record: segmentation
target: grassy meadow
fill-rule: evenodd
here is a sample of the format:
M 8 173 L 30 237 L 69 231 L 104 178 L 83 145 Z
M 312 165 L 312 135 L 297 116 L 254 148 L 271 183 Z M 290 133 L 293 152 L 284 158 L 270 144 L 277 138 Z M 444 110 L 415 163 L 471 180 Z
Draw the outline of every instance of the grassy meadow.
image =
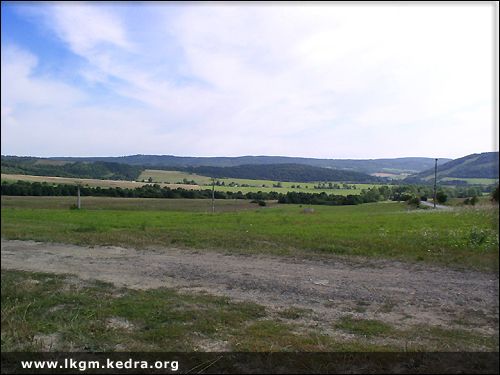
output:
M 150 170 L 146 170 L 139 177 L 137 181 L 94 179 L 88 179 L 65 177 L 40 176 L 16 174 L 1 174 L 2 181 L 16 181 L 20 180 L 34 182 L 45 182 L 53 184 L 74 184 L 79 183 L 86 186 L 107 188 L 109 187 L 136 188 L 148 184 L 148 179 L 152 177 L 152 183 L 156 183 L 163 187 L 190 189 L 212 189 L 210 177 L 176 171 Z M 319 182 L 310 182 L 306 183 L 296 182 L 281 182 L 282 187 L 273 187 L 278 181 L 225 178 L 217 179 L 217 181 L 224 182 L 225 186 L 215 186 L 216 191 L 229 192 L 236 192 L 240 191 L 244 194 L 250 192 L 277 192 L 284 193 L 291 191 L 314 193 L 319 193 L 324 192 L 328 194 L 345 195 L 351 194 L 354 195 L 360 194 L 362 190 L 376 186 L 373 184 L 348 184 L 357 188 L 349 189 L 315 189 L 314 186 Z M 181 182 L 185 178 L 189 181 L 193 180 L 198 184 L 185 184 Z M 342 182 L 331 182 L 342 185 Z M 234 186 L 229 186 L 232 182 Z
M 212 212 L 212 203 L 210 199 L 175 199 L 153 198 L 135 198 L 101 197 L 85 196 L 81 198 L 82 209 L 89 210 L 130 210 L 153 211 L 176 211 L 199 212 Z M 41 196 L 37 197 L 27 196 L 2 196 L 2 208 L 56 209 L 67 209 L 72 205 L 76 203 L 76 197 L 66 196 Z M 257 209 L 258 205 L 247 200 L 239 199 L 223 199 L 221 200 L 216 200 L 216 212 L 247 210 Z M 266 205 L 270 207 L 278 204 L 269 200 Z
M 325 192 L 329 194 L 344 195 L 352 194 L 355 195 L 360 194 L 362 190 L 376 186 L 373 184 L 349 184 L 350 186 L 355 185 L 355 189 L 315 189 L 314 186 L 319 182 L 281 182 L 281 187 L 274 187 L 279 181 L 246 179 L 234 178 L 218 178 L 217 181 L 224 182 L 225 186 L 215 186 L 216 191 L 229 191 L 236 192 L 241 191 L 242 193 L 262 191 L 263 192 L 271 192 L 273 191 L 285 193 L 291 191 L 314 193 Z M 152 170 L 146 170 L 139 176 L 138 181 L 147 181 L 150 177 L 153 182 L 173 184 L 181 182 L 185 179 L 196 182 L 202 188 L 210 188 L 212 181 L 210 177 L 178 171 Z M 336 183 L 342 186 L 342 182 L 330 181 Z M 229 186 L 232 182 L 235 186 Z
M 70 210 L 69 205 L 74 201 L 66 197 L 2 197 L 2 237 L 12 239 L 26 239 L 90 245 L 116 245 L 141 248 L 171 246 L 252 254 L 256 253 L 281 255 L 322 256 L 336 255 L 373 257 L 432 263 L 485 270 L 498 270 L 498 207 L 490 204 L 444 211 L 412 209 L 404 203 L 385 202 L 352 206 L 315 206 L 312 214 L 304 213 L 301 205 L 274 205 L 262 208 L 243 201 L 216 200 L 216 213 L 211 215 L 210 200 L 155 200 L 131 198 L 82 198 L 82 210 Z
M 1 229 L 3 238 L 71 243 L 85 245 L 113 245 L 161 250 L 162 246 L 246 254 L 265 254 L 321 258 L 338 255 L 392 259 L 487 271 L 498 271 L 498 207 L 485 202 L 477 207 L 455 208 L 451 211 L 415 210 L 403 203 L 385 202 L 352 206 L 314 206 L 314 213 L 305 213 L 302 205 L 280 205 L 271 201 L 264 208 L 244 200 L 215 200 L 216 213 L 212 215 L 210 199 L 171 199 L 82 197 L 82 210 L 70 209 L 75 197 L 27 197 L 1 196 Z M 470 330 L 465 323 L 450 328 L 424 323 L 401 325 L 359 315 L 360 310 L 345 312 L 334 321 L 322 322 L 322 317 L 312 310 L 293 307 L 270 307 L 251 302 L 241 302 L 200 292 L 181 292 L 166 288 L 139 290 L 120 287 L 100 281 L 83 280 L 71 275 L 1 270 L 2 351 L 40 351 L 153 352 L 230 351 L 239 352 L 300 351 L 321 352 L 498 351 L 498 335 Z
M 449 177 L 445 177 L 440 180 L 445 181 L 457 180 L 464 181 L 471 185 L 490 185 L 497 184 L 499 180 L 498 179 L 486 178 L 461 178 Z

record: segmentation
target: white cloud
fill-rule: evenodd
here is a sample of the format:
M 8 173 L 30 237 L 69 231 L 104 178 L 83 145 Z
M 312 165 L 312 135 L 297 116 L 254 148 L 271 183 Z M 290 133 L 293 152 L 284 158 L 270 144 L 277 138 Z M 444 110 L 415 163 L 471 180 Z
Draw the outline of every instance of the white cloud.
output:
M 468 152 L 489 150 L 491 145 L 493 65 L 493 41 L 492 6 L 412 5 L 341 5 L 337 4 L 291 5 L 146 5 L 130 9 L 125 7 L 62 4 L 46 6 L 43 11 L 45 21 L 74 53 L 84 58 L 89 64 L 78 73 L 91 84 L 104 84 L 113 94 L 143 103 L 144 112 L 119 107 L 103 108 L 93 102 L 88 118 L 77 103 L 82 93 L 62 83 L 28 76 L 36 62 L 33 57 L 17 56 L 21 63 L 10 68 L 25 84 L 7 94 L 9 101 L 55 101 L 54 87 L 63 91 L 62 105 L 74 106 L 76 116 L 102 125 L 102 133 L 113 139 L 115 128 L 99 118 L 122 122 L 129 133 L 144 140 L 140 146 L 120 136 L 120 144 L 112 148 L 126 154 L 138 152 L 204 155 L 271 154 L 328 157 L 377 157 L 433 155 L 459 157 Z M 466 140 L 458 135 L 470 128 L 474 116 L 476 134 Z M 40 99 L 41 86 L 50 88 L 48 97 Z M 7 102 L 11 118 L 16 107 Z M 440 135 L 430 140 L 421 134 Z M 58 117 L 61 125 L 70 118 Z M 100 146 L 101 154 L 112 153 Z M 15 85 L 11 79 L 4 87 Z
M 54 28 L 62 39 L 66 41 L 74 52 L 78 54 L 83 54 L 92 53 L 94 49 L 104 44 L 108 48 L 111 46 L 116 46 L 122 48 L 130 48 L 131 46 L 126 37 L 124 29 L 118 17 L 114 16 L 111 12 L 97 5 L 73 3 L 59 4 L 49 7 L 52 22 L 54 22 Z
M 12 45 L 2 46 L 1 75 L 1 83 L 2 108 L 8 108 L 8 115 L 12 115 L 20 106 L 25 105 L 36 107 L 49 106 L 56 110 L 63 107 L 72 105 L 86 98 L 79 90 L 65 83 L 54 81 L 47 77 L 32 77 L 33 71 L 38 63 L 37 59 L 33 54 Z M 4 113 L 2 110 L 2 117 Z

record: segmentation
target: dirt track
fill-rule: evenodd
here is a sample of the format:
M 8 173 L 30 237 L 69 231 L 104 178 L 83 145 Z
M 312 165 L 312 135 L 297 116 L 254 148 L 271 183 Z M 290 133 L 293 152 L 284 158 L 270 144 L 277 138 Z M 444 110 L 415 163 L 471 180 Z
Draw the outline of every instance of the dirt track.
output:
M 1 269 L 12 269 L 74 274 L 83 279 L 97 279 L 132 288 L 143 289 L 167 286 L 183 291 L 205 291 L 218 295 L 225 295 L 238 300 L 253 301 L 267 306 L 272 310 L 293 306 L 311 310 L 318 324 L 329 324 L 341 316 L 352 313 L 359 317 L 383 320 L 396 325 L 423 324 L 454 326 L 457 320 L 466 321 L 469 328 L 491 335 L 498 331 L 498 275 L 469 271 L 460 271 L 423 265 L 412 265 L 394 261 L 338 258 L 327 260 L 311 260 L 258 256 L 227 255 L 213 252 L 200 252 L 176 249 L 137 250 L 114 247 L 97 247 L 91 248 L 72 245 L 6 240 L 1 239 Z

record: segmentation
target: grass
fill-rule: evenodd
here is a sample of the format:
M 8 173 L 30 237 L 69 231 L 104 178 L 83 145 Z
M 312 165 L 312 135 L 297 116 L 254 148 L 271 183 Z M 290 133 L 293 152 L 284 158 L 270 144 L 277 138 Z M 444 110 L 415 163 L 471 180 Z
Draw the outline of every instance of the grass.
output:
M 117 210 L 162 211 L 212 212 L 212 204 L 210 199 L 173 199 L 151 198 L 133 198 L 99 197 L 88 197 L 86 196 L 81 198 L 82 208 L 86 210 Z M 19 208 L 42 209 L 68 209 L 71 205 L 76 203 L 76 197 L 55 197 L 45 196 L 41 197 L 25 196 L 1 196 L 2 208 Z M 226 200 L 217 200 L 216 206 L 217 212 L 221 212 L 259 209 L 258 205 L 247 200 L 236 200 L 228 199 Z M 277 203 L 267 202 L 267 206 L 271 207 Z
M 409 210 L 407 204 L 390 202 L 349 206 L 316 206 L 314 214 L 306 215 L 302 213 L 303 207 L 296 205 L 282 205 L 236 211 L 232 209 L 213 215 L 193 207 L 193 211 L 181 211 L 180 207 L 172 206 L 169 210 L 141 208 L 141 203 L 131 210 L 131 199 L 123 199 L 123 204 L 130 209 L 118 209 L 120 202 L 113 200 L 114 209 L 94 209 L 70 210 L 66 208 L 37 208 L 35 203 L 31 208 L 25 198 L 2 197 L 2 237 L 13 239 L 27 239 L 89 245 L 116 245 L 128 247 L 169 246 L 218 250 L 252 254 L 256 253 L 282 255 L 323 256 L 335 255 L 376 257 L 423 262 L 493 271 L 498 270 L 498 206 L 489 205 L 474 210 L 456 209 L 452 211 Z M 216 206 L 219 211 L 224 201 L 216 201 Z
M 151 178 L 153 182 L 167 183 L 174 184 L 172 183 L 182 182 L 184 178 L 190 181 L 194 180 L 198 185 L 209 184 L 211 183 L 211 178 L 207 176 L 178 171 L 154 170 L 150 169 L 146 169 L 141 173 L 137 179 L 139 181 L 148 181 L 149 178 Z
M 379 320 L 354 318 L 349 316 L 345 316 L 338 321 L 334 326 L 335 328 L 360 337 L 370 338 L 376 340 L 385 339 L 387 343 L 394 340 L 404 342 L 405 350 L 414 351 L 454 351 L 458 349 L 464 351 L 470 351 L 474 348 L 481 348 L 481 350 L 487 350 L 498 351 L 499 342 L 498 335 L 483 335 L 469 330 L 453 328 L 445 328 L 438 326 L 419 325 L 401 329 L 397 328 Z
M 241 191 L 242 193 L 262 191 L 263 192 L 273 192 L 273 191 L 285 193 L 289 191 L 316 193 L 325 192 L 329 194 L 345 195 L 352 194 L 360 194 L 362 190 L 376 186 L 372 184 L 348 184 L 355 185 L 357 189 L 314 189 L 314 185 L 318 185 L 318 182 L 281 182 L 282 188 L 272 187 L 279 181 L 263 180 L 259 180 L 232 178 L 219 178 L 217 181 L 224 182 L 225 186 L 215 186 L 216 191 L 229 191 L 236 192 Z M 139 181 L 146 181 L 151 177 L 153 182 L 166 183 L 174 184 L 172 183 L 182 182 L 184 178 L 190 181 L 194 180 L 202 188 L 211 187 L 202 185 L 211 185 L 211 177 L 177 171 L 153 170 L 145 170 L 138 178 Z M 342 185 L 342 182 L 337 182 L 331 181 L 336 184 Z M 239 186 L 229 186 L 230 182 Z M 240 186 L 242 185 L 250 185 L 248 186 Z
M 341 338 L 304 323 L 279 321 L 263 306 L 253 303 L 232 301 L 227 298 L 201 294 L 182 294 L 170 289 L 138 290 L 119 288 L 107 283 L 95 281 L 84 281 L 68 275 L 1 270 L 1 348 L 2 352 L 20 351 L 145 352 L 213 351 L 270 352 L 308 351 L 312 352 L 431 351 L 498 351 L 498 335 L 483 335 L 460 329 L 448 329 L 436 326 L 410 326 L 402 330 L 380 321 L 356 319 L 343 317 L 334 326 L 334 333 L 349 332 L 351 336 Z M 290 308 L 286 315 L 297 314 L 303 316 L 311 312 Z
M 346 316 L 339 321 L 335 326 L 336 328 L 341 329 L 353 334 L 362 335 L 368 337 L 386 335 L 393 332 L 393 328 L 389 325 L 383 322 L 377 320 L 363 319 L 354 319 L 348 316 Z
M 147 181 L 149 177 L 153 178 L 153 183 L 157 183 L 163 187 L 191 189 L 197 190 L 202 189 L 211 189 L 211 179 L 208 177 L 176 171 L 146 170 L 139 176 L 138 181 L 110 180 L 100 179 L 85 179 L 65 177 L 40 176 L 16 174 L 1 174 L 2 181 L 16 181 L 21 180 L 35 182 L 42 182 L 64 184 L 71 184 L 80 183 L 86 186 L 107 188 L 108 187 L 135 188 L 148 184 L 143 180 Z M 277 192 L 284 193 L 291 191 L 314 193 L 319 193 L 324 192 L 328 194 L 345 195 L 353 194 L 354 195 L 360 194 L 362 190 L 376 186 L 372 184 L 348 184 L 355 185 L 356 189 L 314 189 L 315 182 L 304 183 L 296 182 L 282 182 L 282 188 L 272 187 L 278 181 L 262 180 L 236 179 L 223 178 L 218 180 L 225 183 L 225 186 L 215 186 L 215 190 L 226 192 L 240 192 L 244 193 L 251 192 Z M 194 179 L 199 185 L 181 184 L 176 184 L 181 181 L 186 178 L 190 181 Z M 227 186 L 232 182 L 238 186 Z M 300 184 L 300 188 L 296 187 L 292 187 Z M 343 182 L 336 182 L 341 185 Z M 241 186 L 242 184 L 250 186 Z
M 16 174 L 7 174 L 1 173 L 1 181 L 6 181 L 15 182 L 19 180 L 34 182 L 45 182 L 51 184 L 73 184 L 79 183 L 85 186 L 109 188 L 109 187 L 134 188 L 140 187 L 148 184 L 142 182 L 119 180 L 91 179 L 64 177 L 43 176 Z M 180 187 L 186 189 L 199 189 L 199 187 L 193 185 L 175 184 L 173 185 L 161 184 L 159 185 L 175 188 Z
M 303 317 L 311 313 L 311 310 L 308 310 L 300 308 L 295 307 L 291 307 L 286 309 L 279 312 L 278 311 L 278 316 L 281 318 L 289 320 L 295 320 Z
M 457 180 L 464 181 L 472 185 L 490 185 L 497 184 L 499 180 L 498 179 L 490 178 L 462 178 L 456 177 L 458 178 L 452 177 L 445 177 L 440 180 L 446 181 L 455 180 Z
M 451 351 L 462 350 L 498 350 L 498 337 L 482 335 L 459 329 L 447 329 L 435 326 L 416 326 L 401 330 L 381 321 L 356 319 L 344 317 L 335 324 L 335 330 L 351 333 L 353 338 L 340 340 L 326 334 L 320 330 L 295 323 L 286 323 L 274 320 L 264 307 L 255 303 L 233 302 L 226 298 L 200 294 L 182 294 L 166 288 L 142 291 L 115 287 L 111 284 L 94 281 L 83 281 L 67 275 L 2 270 L 1 317 L 2 329 L 1 352 L 20 351 L 202 351 L 339 351 L 349 352 L 423 350 Z M 291 310 L 285 314 L 295 313 L 302 315 L 309 312 Z
M 115 287 L 107 283 L 79 280 L 70 276 L 2 270 L 1 316 L 2 322 L 1 352 L 20 351 L 160 351 L 165 352 L 188 351 L 346 351 L 385 351 L 396 348 L 383 345 L 374 345 L 355 340 L 343 343 L 314 330 L 307 330 L 297 333 L 294 325 L 272 321 L 263 306 L 252 303 L 232 302 L 228 298 L 199 294 L 181 294 L 168 289 L 141 291 Z

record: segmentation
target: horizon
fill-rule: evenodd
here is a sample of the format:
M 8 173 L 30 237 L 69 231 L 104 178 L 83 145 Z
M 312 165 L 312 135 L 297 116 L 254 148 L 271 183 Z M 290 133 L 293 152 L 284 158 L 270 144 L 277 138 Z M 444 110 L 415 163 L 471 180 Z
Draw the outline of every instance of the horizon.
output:
M 187 155 L 194 157 L 237 157 L 241 155 L 272 155 L 324 159 L 388 159 L 405 157 L 409 154 L 427 157 L 456 159 L 480 150 L 498 151 L 498 97 L 498 49 L 494 39 L 498 31 L 497 4 L 342 4 L 328 3 L 311 5 L 282 3 L 270 7 L 264 4 L 88 3 L 43 3 L 2 1 L 2 61 L 1 145 L 3 154 L 78 157 L 93 157 L 137 154 L 152 155 Z
M 136 153 L 138 154 L 115 155 L 105 156 L 101 155 L 93 156 L 72 156 L 62 155 L 49 156 L 27 155 L 1 154 L 2 157 L 26 157 L 46 159 L 57 158 L 118 158 L 122 157 L 145 156 L 176 157 L 174 158 L 242 158 L 249 157 L 288 158 L 311 159 L 338 160 L 362 160 L 405 159 L 415 159 L 419 158 L 436 159 L 443 159 L 454 160 L 471 155 L 495 152 L 500 152 L 498 151 L 485 151 L 483 152 L 475 152 L 455 158 L 447 157 L 417 156 L 388 157 L 368 158 L 343 158 L 331 157 L 321 158 L 297 156 L 275 155 L 246 155 L 226 156 L 224 155 L 208 156 L 178 155 L 170 154 L 144 154 Z

